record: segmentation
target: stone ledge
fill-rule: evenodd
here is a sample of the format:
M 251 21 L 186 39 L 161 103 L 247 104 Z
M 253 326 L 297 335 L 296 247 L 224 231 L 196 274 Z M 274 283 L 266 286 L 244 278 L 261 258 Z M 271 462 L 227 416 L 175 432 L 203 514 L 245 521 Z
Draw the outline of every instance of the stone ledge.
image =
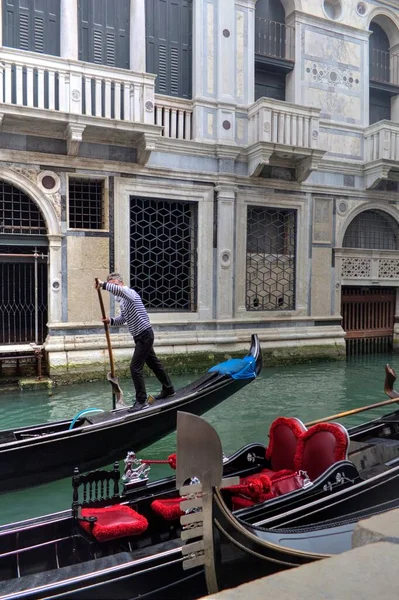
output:
M 398 588 L 395 567 L 399 558 L 399 546 L 385 542 L 380 542 L 351 550 L 345 553 L 300 567 L 262 578 L 226 591 L 206 597 L 207 600 L 262 600 L 269 598 L 278 598 L 278 600 L 308 600 L 312 599 L 323 600 L 373 600 L 377 598 L 392 599 L 398 597 Z
M 352 544 L 353 548 L 360 547 L 365 545 L 383 541 L 399 544 L 399 508 L 358 522 L 354 530 L 352 538 Z

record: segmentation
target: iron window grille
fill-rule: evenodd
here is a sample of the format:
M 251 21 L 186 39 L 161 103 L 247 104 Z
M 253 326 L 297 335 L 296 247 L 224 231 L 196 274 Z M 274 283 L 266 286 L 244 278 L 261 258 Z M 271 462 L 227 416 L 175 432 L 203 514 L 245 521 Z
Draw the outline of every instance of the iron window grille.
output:
M 22 234 L 33 235 L 42 235 L 47 233 L 45 222 L 36 204 L 23 192 L 19 189 L 5 182 L 0 181 L 0 234 L 9 234 L 18 235 Z
M 197 308 L 197 207 L 195 203 L 131 197 L 130 202 L 130 283 L 140 294 L 146 307 L 152 311 L 176 311 L 195 312 Z
M 39 249 L 23 245 L 25 246 L 0 246 L 0 279 L 2 283 L 0 287 L 0 344 L 34 343 L 43 344 L 47 334 L 48 308 L 47 300 L 48 290 L 48 276 L 47 255 L 42 253 L 48 249 Z
M 81 229 L 100 230 L 104 228 L 104 180 L 87 179 L 79 178 L 69 178 L 69 228 L 74 229 Z
M 398 241 L 399 227 L 393 217 L 382 211 L 376 210 L 368 210 L 359 214 L 349 225 L 345 234 L 342 247 L 364 249 L 395 250 L 399 249 Z
M 251 311 L 258 311 L 293 310 L 295 306 L 296 256 L 296 240 L 297 236 L 296 211 L 290 210 L 257 206 L 249 206 L 247 210 L 247 238 L 246 261 L 246 310 Z

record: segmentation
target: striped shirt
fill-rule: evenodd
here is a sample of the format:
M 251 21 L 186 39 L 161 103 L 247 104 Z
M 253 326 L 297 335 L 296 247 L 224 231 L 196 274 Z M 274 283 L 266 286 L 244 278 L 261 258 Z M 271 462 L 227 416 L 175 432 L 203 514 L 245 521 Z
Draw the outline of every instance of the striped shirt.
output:
M 149 317 L 139 294 L 131 288 L 110 283 L 104 283 L 102 288 L 113 294 L 118 299 L 120 299 L 120 308 L 121 312 L 120 316 L 114 318 L 110 317 L 110 322 L 111 326 L 120 326 L 126 323 L 130 334 L 134 337 L 151 327 Z

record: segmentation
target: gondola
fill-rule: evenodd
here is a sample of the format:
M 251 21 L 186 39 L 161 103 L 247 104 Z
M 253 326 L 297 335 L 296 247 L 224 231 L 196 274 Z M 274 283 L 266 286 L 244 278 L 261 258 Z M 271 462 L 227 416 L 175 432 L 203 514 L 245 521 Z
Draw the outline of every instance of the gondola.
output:
M 342 462 L 331 469 L 312 485 L 237 512 L 233 515 L 228 507 L 233 487 L 249 476 L 256 476 L 265 466 L 265 444 L 249 444 L 228 458 L 223 457 L 219 438 L 202 419 L 180 412 L 178 416 L 177 451 L 177 479 L 170 477 L 152 483 L 148 482 L 147 461 L 126 457 L 124 493 L 95 503 L 88 497 L 85 519 L 92 516 L 93 506 L 103 508 L 123 505 L 131 508 L 148 522 L 147 530 L 114 539 L 99 541 L 80 524 L 78 509 L 69 510 L 0 527 L 0 598 L 4 600 L 52 598 L 147 598 L 197 598 L 211 591 L 240 583 L 246 572 L 249 579 L 259 574 L 294 565 L 266 559 L 261 555 L 260 562 L 253 565 L 253 554 L 242 549 L 242 538 L 234 544 L 235 526 L 240 532 L 236 535 L 246 536 L 251 528 L 258 527 L 253 521 L 269 518 L 278 519 L 277 535 L 288 520 L 299 515 L 307 527 L 324 527 L 323 520 L 330 520 L 333 526 L 343 526 L 343 522 L 335 523 L 334 519 L 341 518 L 338 501 L 339 495 L 357 486 L 366 470 L 359 471 L 350 460 Z M 354 447 L 371 447 L 374 438 L 393 447 L 390 460 L 394 460 L 399 410 L 349 430 Z M 357 518 L 364 517 L 371 505 L 373 511 L 379 501 L 385 509 L 396 502 L 397 490 L 396 486 L 397 468 L 388 468 L 384 480 L 386 484 L 380 495 L 378 480 L 375 492 L 365 484 L 365 501 L 363 507 L 356 504 Z M 85 475 L 89 484 L 101 479 L 101 471 Z M 319 518 L 314 511 L 318 500 L 324 512 Z M 182 505 L 176 485 L 187 499 Z M 216 565 L 217 577 L 208 571 L 211 565 Z M 342 477 L 343 469 L 354 479 L 346 480 Z M 333 513 L 329 514 L 326 509 L 330 503 Z M 332 475 L 340 472 L 339 482 Z M 206 521 L 209 505 L 211 518 Z M 258 545 L 265 543 L 254 536 Z M 211 540 L 210 546 L 205 545 L 206 540 Z
M 148 408 L 137 411 L 125 408 L 104 412 L 93 409 L 83 410 L 72 419 L 16 429 L 0 431 L 0 493 L 32 486 L 70 476 L 77 464 L 84 470 L 94 469 L 100 466 L 123 458 L 132 447 L 137 451 L 146 447 L 173 431 L 176 427 L 176 415 L 180 409 L 199 415 L 211 409 L 252 381 L 260 373 L 262 366 L 262 355 L 258 337 L 252 334 L 249 354 L 242 359 L 234 359 L 213 367 L 204 375 L 189 385 L 177 391 L 172 398 L 157 401 Z
M 182 538 L 191 540 L 185 548 L 185 555 L 190 557 L 191 564 L 203 564 L 208 594 L 236 586 L 254 579 L 325 558 L 351 549 L 353 532 L 357 523 L 361 520 L 399 507 L 399 410 L 357 428 L 351 439 L 352 447 L 348 457 L 334 462 L 314 479 L 307 477 L 301 487 L 233 512 L 231 508 L 231 493 L 239 493 L 244 486 L 241 479 L 233 485 L 223 485 L 221 444 L 215 430 L 201 418 L 186 414 L 178 414 L 178 452 L 183 458 L 177 462 L 177 480 L 183 500 L 190 498 L 189 506 L 197 510 L 193 517 L 182 516 Z M 329 454 L 331 441 L 327 436 L 324 449 L 320 437 L 317 448 L 313 445 L 307 457 L 309 470 L 319 463 L 324 450 Z M 189 473 L 195 473 L 201 483 L 197 485 L 196 494 L 184 483 Z M 307 442 L 324 432 L 318 430 L 313 435 L 310 428 L 303 438 Z M 209 456 L 213 456 L 215 462 L 209 467 Z M 189 448 L 190 462 L 184 460 Z M 190 569 L 190 561 L 185 568 Z

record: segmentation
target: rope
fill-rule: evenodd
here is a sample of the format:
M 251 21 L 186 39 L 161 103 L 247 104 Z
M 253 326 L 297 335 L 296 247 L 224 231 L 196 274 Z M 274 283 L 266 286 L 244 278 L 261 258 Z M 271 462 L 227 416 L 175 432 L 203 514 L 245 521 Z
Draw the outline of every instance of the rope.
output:
M 171 468 L 175 470 L 176 469 L 176 465 L 177 459 L 176 453 L 169 455 L 167 459 L 165 460 L 155 460 L 140 459 L 142 463 L 151 464 L 169 464 Z

